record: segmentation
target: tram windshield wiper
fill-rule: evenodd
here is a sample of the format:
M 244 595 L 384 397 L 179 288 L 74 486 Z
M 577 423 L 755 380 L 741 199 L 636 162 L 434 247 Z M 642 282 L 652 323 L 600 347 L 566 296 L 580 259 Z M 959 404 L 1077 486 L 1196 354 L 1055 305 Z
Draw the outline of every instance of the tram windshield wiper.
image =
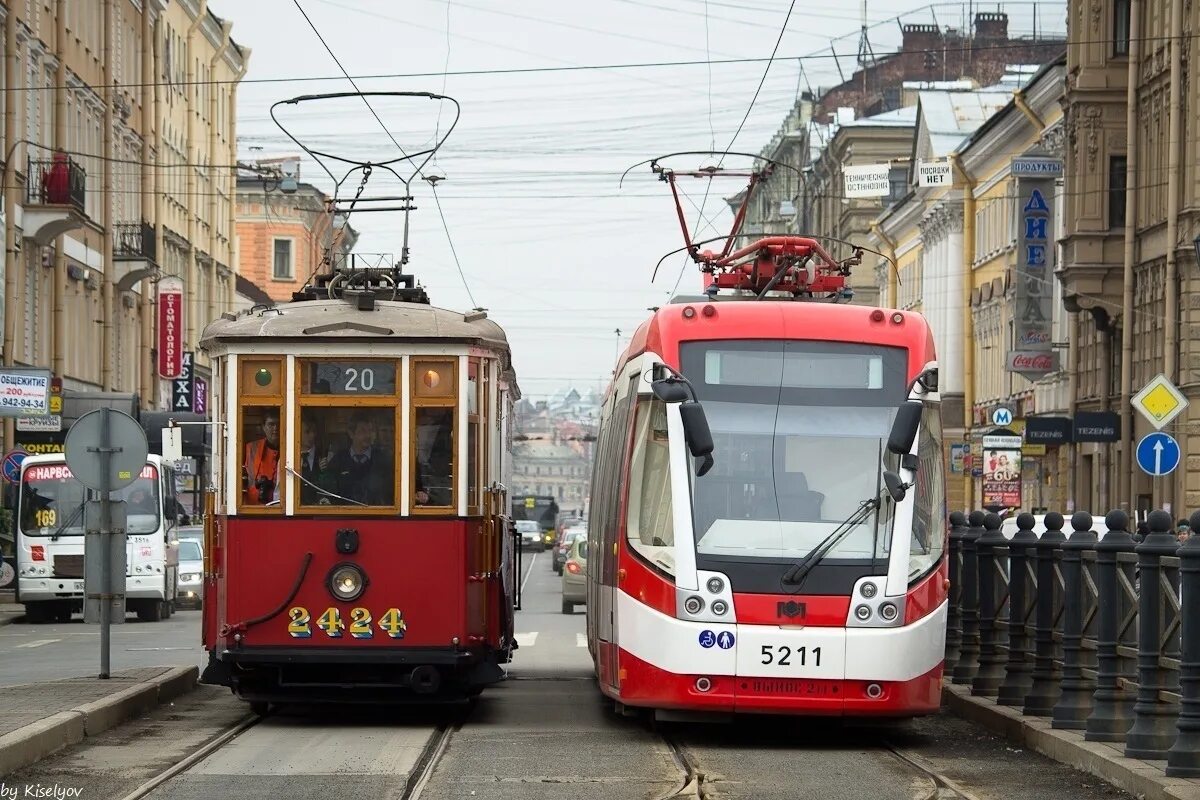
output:
M 869 517 L 871 513 L 880 507 L 881 503 L 880 495 L 861 501 L 858 508 L 828 535 L 802 560 L 790 568 L 782 577 L 782 581 L 787 584 L 799 585 L 819 562 L 850 532 Z

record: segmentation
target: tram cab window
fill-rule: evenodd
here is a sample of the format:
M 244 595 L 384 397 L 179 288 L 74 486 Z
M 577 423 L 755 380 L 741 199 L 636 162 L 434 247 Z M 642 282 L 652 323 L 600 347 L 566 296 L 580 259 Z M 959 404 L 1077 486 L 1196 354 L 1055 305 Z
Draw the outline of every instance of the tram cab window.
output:
M 628 538 L 633 548 L 659 568 L 669 573 L 674 572 L 671 480 L 666 405 L 656 398 L 642 398 L 638 402 L 630 483 Z
M 305 406 L 301 409 L 297 472 L 299 476 L 301 505 L 364 506 L 395 506 L 397 478 L 395 454 L 395 411 L 389 407 L 327 407 Z
M 267 509 L 274 513 L 282 512 L 281 496 L 284 490 L 281 454 L 286 433 L 282 411 L 284 400 L 283 359 L 279 358 L 249 358 L 238 360 L 238 390 L 240 397 L 240 412 L 237 429 L 241 495 L 241 506 L 244 510 Z
M 242 458 L 242 501 L 244 505 L 257 506 L 275 506 L 279 505 L 280 471 L 280 448 L 281 420 L 278 408 L 250 406 L 243 408 L 241 416 L 243 449 Z

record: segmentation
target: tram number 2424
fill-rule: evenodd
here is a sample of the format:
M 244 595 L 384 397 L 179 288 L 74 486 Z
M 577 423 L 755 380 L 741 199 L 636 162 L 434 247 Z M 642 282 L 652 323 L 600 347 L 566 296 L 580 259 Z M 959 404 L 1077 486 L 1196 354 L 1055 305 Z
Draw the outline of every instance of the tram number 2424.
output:
M 351 638 L 362 639 L 373 639 L 374 631 L 372 614 L 367 608 L 355 607 L 349 612 L 349 633 Z M 347 625 L 339 608 L 331 607 L 324 610 L 314 624 L 330 638 L 342 638 Z M 312 634 L 312 622 L 308 609 L 296 606 L 289 609 L 288 634 L 294 638 L 310 638 Z M 378 628 L 394 639 L 404 639 L 407 627 L 402 613 L 397 608 L 388 608 L 377 622 Z

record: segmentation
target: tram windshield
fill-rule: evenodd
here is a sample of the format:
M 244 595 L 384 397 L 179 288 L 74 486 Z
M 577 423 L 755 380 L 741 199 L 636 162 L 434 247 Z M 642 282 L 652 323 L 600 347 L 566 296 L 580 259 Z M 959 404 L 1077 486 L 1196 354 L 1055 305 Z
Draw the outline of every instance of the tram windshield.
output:
M 84 534 L 84 504 L 88 497 L 88 490 L 74 478 L 66 464 L 40 464 L 26 469 L 21 487 L 19 517 L 21 532 L 29 536 L 80 536 Z M 158 530 L 161 524 L 161 507 L 157 468 L 148 464 L 136 480 L 125 489 L 112 493 L 112 499 L 126 501 L 127 534 L 150 534 Z
M 799 559 L 807 555 L 868 499 L 883 493 L 882 472 L 894 457 L 887 454 L 886 443 L 897 406 L 905 399 L 907 358 L 904 349 L 831 342 L 798 341 L 726 341 L 685 343 L 681 351 L 683 369 L 703 404 L 715 443 L 716 466 L 694 483 L 693 517 L 698 555 L 719 558 Z M 886 558 L 890 549 L 892 504 L 887 501 L 847 533 L 827 556 L 828 560 Z

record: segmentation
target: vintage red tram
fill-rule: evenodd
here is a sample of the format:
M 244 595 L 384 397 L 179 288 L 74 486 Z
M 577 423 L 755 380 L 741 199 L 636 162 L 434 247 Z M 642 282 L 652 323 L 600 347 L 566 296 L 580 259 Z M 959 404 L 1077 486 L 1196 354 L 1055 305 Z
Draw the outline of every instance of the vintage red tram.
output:
M 327 274 L 289 303 L 225 315 L 205 328 L 200 346 L 213 358 L 214 473 L 205 524 L 203 641 L 209 657 L 202 681 L 225 686 L 263 712 L 270 701 L 392 702 L 415 696 L 427 700 L 470 696 L 500 678 L 514 646 L 513 611 L 517 584 L 514 541 L 505 488 L 511 468 L 511 409 L 519 395 L 505 333 L 481 311 L 464 314 L 434 307 L 412 278 L 390 269 Z

